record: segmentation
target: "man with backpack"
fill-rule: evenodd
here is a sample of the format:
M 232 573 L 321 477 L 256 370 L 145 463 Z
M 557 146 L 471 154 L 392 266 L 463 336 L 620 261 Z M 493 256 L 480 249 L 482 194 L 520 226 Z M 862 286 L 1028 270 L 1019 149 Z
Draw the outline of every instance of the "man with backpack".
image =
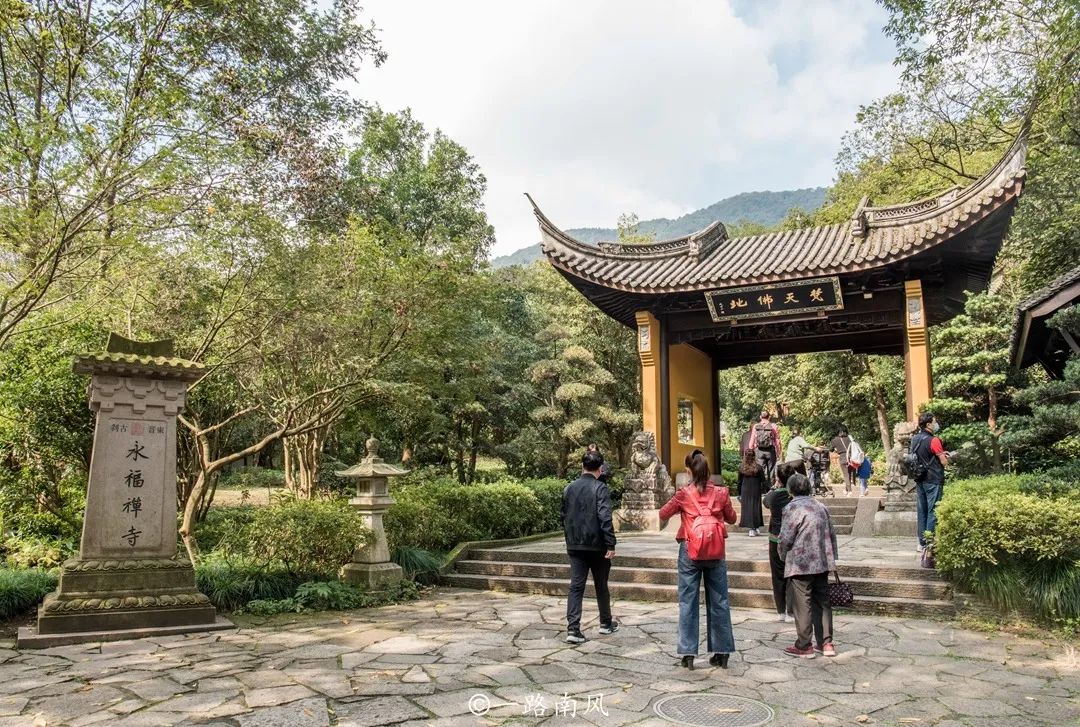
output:
M 949 460 L 941 441 L 935 434 L 941 428 L 932 412 L 924 412 L 918 418 L 918 430 L 912 438 L 909 453 L 905 460 L 909 475 L 916 481 L 917 525 L 917 536 L 920 554 L 927 548 L 925 533 L 936 530 L 936 507 L 942 496 L 945 476 L 944 469 Z
M 755 452 L 755 460 L 762 469 L 765 476 L 764 482 L 772 483 L 779 454 L 782 450 L 778 427 L 771 422 L 771 414 L 767 411 L 763 410 L 760 415 L 759 421 L 752 425 L 751 430 L 750 444 Z
M 560 518 L 571 568 L 571 576 L 567 601 L 567 642 L 577 644 L 587 641 L 580 629 L 583 596 L 588 575 L 592 573 L 600 619 L 600 634 L 607 635 L 618 630 L 620 624 L 612 619 L 608 581 L 616 540 L 613 526 L 611 501 L 608 487 L 600 478 L 604 460 L 599 451 L 587 451 L 582 459 L 583 475 L 564 488 Z

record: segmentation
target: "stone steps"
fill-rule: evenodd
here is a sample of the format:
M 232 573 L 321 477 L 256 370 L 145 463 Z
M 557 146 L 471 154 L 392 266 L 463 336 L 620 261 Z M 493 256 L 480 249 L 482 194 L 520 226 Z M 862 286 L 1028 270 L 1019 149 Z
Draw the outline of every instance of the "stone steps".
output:
M 951 597 L 951 590 L 948 584 L 939 580 L 904 580 L 849 577 L 840 576 L 854 587 L 855 592 L 861 595 L 930 600 L 946 600 Z M 568 563 L 503 562 L 487 560 L 468 560 L 457 562 L 457 572 L 461 574 L 489 576 L 515 577 L 531 579 L 553 579 L 565 582 L 569 580 L 570 570 Z M 677 586 L 677 571 L 673 568 L 641 568 L 617 566 L 612 568 L 610 580 L 625 584 L 648 584 Z M 743 571 L 731 570 L 728 577 L 730 587 L 735 589 L 765 591 L 771 594 L 771 574 L 766 570 Z
M 841 578 L 863 578 L 930 581 L 947 583 L 937 571 L 911 567 L 879 566 L 868 563 L 841 563 L 837 566 Z M 518 563 L 569 564 L 565 552 L 527 549 L 476 548 L 468 550 L 462 560 Z M 629 555 L 619 551 L 617 566 L 632 569 L 661 569 L 674 571 L 677 565 L 676 556 L 653 556 Z M 729 572 L 770 573 L 768 560 L 727 559 Z M 675 552 L 675 543 L 671 542 L 671 548 Z
M 859 498 L 852 498 L 837 497 L 833 498 L 820 498 L 819 501 L 826 505 L 838 535 L 850 535 L 852 530 L 858 505 Z M 761 530 L 763 534 L 767 532 L 768 526 L 771 519 L 771 514 L 769 510 L 763 508 L 764 525 Z M 747 529 L 737 525 L 729 526 L 729 533 L 746 533 Z M 732 502 L 737 515 L 741 516 L 741 504 L 737 498 L 733 498 Z
M 451 586 L 486 590 L 566 596 L 568 579 L 562 579 L 452 573 L 443 576 L 443 584 Z M 865 596 L 856 594 L 853 610 L 860 613 L 871 613 L 902 616 L 928 616 L 951 617 L 956 613 L 953 601 L 916 599 L 880 596 Z M 677 589 L 672 585 L 610 581 L 609 588 L 613 599 L 678 602 Z M 771 591 L 729 588 L 730 603 L 734 607 L 774 609 L 774 603 Z M 591 582 L 587 587 L 586 595 L 594 599 L 595 595 Z
M 469 588 L 555 595 L 565 595 L 569 577 L 569 562 L 565 552 L 540 546 L 523 545 L 510 548 L 475 548 L 467 550 L 455 565 L 454 572 L 444 575 L 444 584 Z M 949 617 L 956 613 L 951 587 L 937 572 L 914 567 L 880 566 L 871 562 L 839 563 L 840 578 L 852 585 L 856 595 L 854 610 L 865 613 Z M 611 573 L 610 588 L 616 599 L 654 601 L 677 601 L 677 558 L 673 555 L 620 555 Z M 773 601 L 768 560 L 731 559 L 727 561 L 731 603 L 735 606 L 773 609 Z

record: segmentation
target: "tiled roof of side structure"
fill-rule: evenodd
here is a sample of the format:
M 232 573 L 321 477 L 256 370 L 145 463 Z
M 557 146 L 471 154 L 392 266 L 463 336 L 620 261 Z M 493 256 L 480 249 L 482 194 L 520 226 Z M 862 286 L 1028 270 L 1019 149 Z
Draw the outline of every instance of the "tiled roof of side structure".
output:
M 608 288 L 637 293 L 664 293 L 751 284 L 861 271 L 907 258 L 963 232 L 1020 194 L 1025 176 L 1026 138 L 1021 134 L 995 167 L 967 188 L 953 188 L 942 195 L 907 204 L 873 208 L 865 198 L 849 222 L 791 231 L 731 239 L 722 224 L 716 222 L 696 234 L 645 245 L 602 243 L 596 246 L 581 243 L 553 225 L 530 198 L 543 236 L 542 248 L 551 263 L 568 274 Z
M 1035 292 L 1030 296 L 1018 304 L 1014 317 L 1013 328 L 1010 340 L 1010 361 L 1016 362 L 1023 352 L 1019 350 L 1025 313 L 1049 300 L 1059 293 L 1080 281 L 1080 265 L 1055 279 L 1051 283 Z

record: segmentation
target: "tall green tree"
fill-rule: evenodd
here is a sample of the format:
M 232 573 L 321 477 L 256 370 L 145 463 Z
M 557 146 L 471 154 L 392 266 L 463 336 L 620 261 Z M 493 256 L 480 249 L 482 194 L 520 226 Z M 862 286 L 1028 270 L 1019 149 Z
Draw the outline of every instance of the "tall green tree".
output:
M 0 5 L 0 244 L 0 346 L 29 315 L 67 301 L 72 295 L 106 297 L 112 292 L 109 271 L 133 244 L 165 244 L 185 235 L 187 212 L 208 207 L 214 192 L 253 175 L 283 191 L 327 129 L 349 118 L 356 106 L 339 84 L 354 75 L 362 58 L 383 59 L 372 30 L 360 23 L 357 3 L 347 0 L 328 5 L 310 1 L 270 4 L 246 0 L 225 3 L 123 2 L 4 0 Z
M 931 342 L 935 397 L 925 405 L 947 425 L 942 434 L 950 445 L 957 446 L 969 441 L 979 445 L 976 451 L 981 460 L 981 469 L 1000 472 L 1002 468 L 1001 436 L 1002 432 L 1000 418 L 1009 396 L 1009 351 L 1013 308 L 1007 298 L 981 293 L 968 295 L 963 314 L 931 330 Z

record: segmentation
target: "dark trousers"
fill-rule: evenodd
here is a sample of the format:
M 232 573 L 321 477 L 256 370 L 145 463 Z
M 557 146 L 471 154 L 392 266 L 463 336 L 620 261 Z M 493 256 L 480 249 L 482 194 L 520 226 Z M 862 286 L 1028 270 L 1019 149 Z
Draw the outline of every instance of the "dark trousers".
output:
M 778 545 L 770 539 L 769 546 L 769 558 L 774 600 L 778 614 L 791 613 L 791 605 L 788 598 L 789 585 L 784 575 L 785 562 L 779 558 Z
M 762 468 L 764 479 L 762 485 L 762 489 L 767 490 L 771 487 L 774 480 L 774 476 L 776 463 L 776 453 L 771 449 L 767 450 L 755 449 L 755 462 Z
M 833 636 L 833 625 L 832 612 L 827 593 L 828 573 L 793 576 L 788 579 L 791 588 L 792 608 L 796 626 L 797 636 L 795 646 L 801 649 L 807 649 L 811 644 L 811 634 L 819 647 L 832 642 Z
M 588 575 L 592 573 L 601 624 L 606 624 L 612 621 L 608 580 L 611 567 L 611 560 L 604 557 L 606 552 L 597 551 L 573 550 L 567 552 L 570 561 L 571 575 L 567 604 L 567 613 L 568 631 L 579 630 L 582 612 L 582 602 Z

